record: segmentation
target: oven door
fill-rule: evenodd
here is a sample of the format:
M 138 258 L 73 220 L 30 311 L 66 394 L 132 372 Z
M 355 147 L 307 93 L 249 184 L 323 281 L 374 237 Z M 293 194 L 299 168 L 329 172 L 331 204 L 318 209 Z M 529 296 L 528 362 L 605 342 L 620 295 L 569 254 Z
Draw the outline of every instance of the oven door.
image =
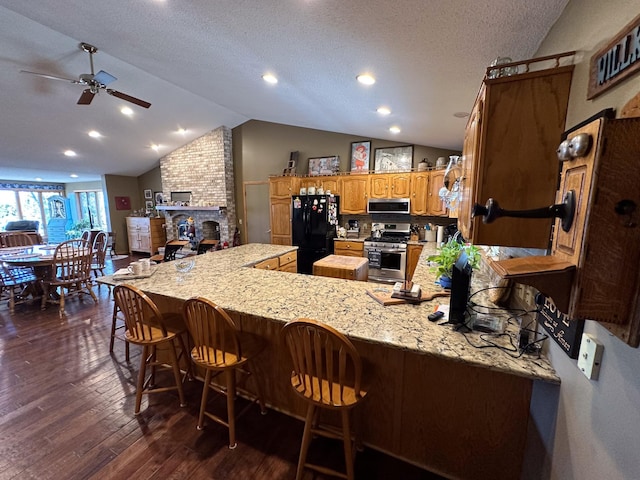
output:
M 369 279 L 378 281 L 382 281 L 391 283 L 404 280 L 406 269 L 406 250 L 390 249 L 371 247 L 367 247 L 366 252 L 369 262 Z

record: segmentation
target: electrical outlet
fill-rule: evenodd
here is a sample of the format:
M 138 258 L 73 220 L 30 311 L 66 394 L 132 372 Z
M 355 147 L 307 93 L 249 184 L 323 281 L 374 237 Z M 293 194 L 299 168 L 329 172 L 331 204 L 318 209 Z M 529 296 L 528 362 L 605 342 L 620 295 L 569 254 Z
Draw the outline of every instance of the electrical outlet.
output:
M 597 380 L 598 378 L 604 348 L 602 344 L 596 341 L 594 337 L 584 332 L 582 339 L 578 357 L 578 368 L 584 373 L 586 377 L 592 380 Z

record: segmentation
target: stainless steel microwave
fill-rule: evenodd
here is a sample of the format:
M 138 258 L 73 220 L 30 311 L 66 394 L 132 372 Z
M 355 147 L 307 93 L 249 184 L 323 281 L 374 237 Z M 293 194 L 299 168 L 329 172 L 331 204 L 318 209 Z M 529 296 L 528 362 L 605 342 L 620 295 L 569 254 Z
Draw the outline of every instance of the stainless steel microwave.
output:
M 393 214 L 410 214 L 410 198 L 376 198 L 374 199 L 369 199 L 367 206 L 367 213 L 386 214 L 386 213 Z

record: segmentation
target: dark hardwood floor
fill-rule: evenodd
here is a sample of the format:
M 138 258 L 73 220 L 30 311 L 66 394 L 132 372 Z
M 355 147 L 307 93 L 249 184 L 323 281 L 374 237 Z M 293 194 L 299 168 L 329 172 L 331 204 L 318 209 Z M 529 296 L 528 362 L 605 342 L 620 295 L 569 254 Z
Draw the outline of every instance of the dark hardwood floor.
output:
M 175 392 L 145 396 L 141 414 L 134 417 L 135 383 L 140 351 L 132 345 L 130 364 L 124 362 L 124 343 L 117 340 L 113 357 L 108 350 L 112 305 L 107 286 L 94 287 L 100 301 L 73 299 L 67 302 L 67 317 L 60 319 L 55 305 L 42 312 L 37 303 L 16 306 L 16 314 L 10 315 L 6 300 L 0 307 L 0 479 L 143 479 L 294 479 L 303 425 L 301 421 L 270 410 L 266 416 L 260 415 L 256 406 L 238 421 L 238 446 L 234 451 L 227 448 L 227 432 L 224 427 L 208 422 L 202 432 L 195 429 L 202 385 L 199 381 L 186 382 L 187 408 L 180 408 Z M 432 480 L 440 477 L 366 447 L 356 458 L 356 478 L 363 479 Z M 313 454 L 328 462 L 341 459 L 341 450 L 334 445 L 315 444 Z M 108 264 L 108 272 L 126 265 L 132 260 L 128 258 Z M 327 477 L 306 472 L 305 479 Z M 160 383 L 171 378 L 160 376 Z

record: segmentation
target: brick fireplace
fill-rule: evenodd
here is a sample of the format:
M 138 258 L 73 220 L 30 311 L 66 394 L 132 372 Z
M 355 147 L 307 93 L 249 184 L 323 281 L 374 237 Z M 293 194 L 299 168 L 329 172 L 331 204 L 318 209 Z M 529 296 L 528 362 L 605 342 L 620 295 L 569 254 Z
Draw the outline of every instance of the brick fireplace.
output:
M 231 243 L 236 224 L 236 208 L 235 203 L 231 129 L 223 126 L 212 131 L 161 158 L 160 167 L 163 195 L 168 203 L 157 210 L 163 211 L 165 216 L 167 240 L 178 239 L 178 225 L 190 217 L 194 218 L 196 232 L 195 237 L 197 242 L 205 237 Z M 189 205 L 173 205 L 171 201 L 171 192 L 191 192 Z

